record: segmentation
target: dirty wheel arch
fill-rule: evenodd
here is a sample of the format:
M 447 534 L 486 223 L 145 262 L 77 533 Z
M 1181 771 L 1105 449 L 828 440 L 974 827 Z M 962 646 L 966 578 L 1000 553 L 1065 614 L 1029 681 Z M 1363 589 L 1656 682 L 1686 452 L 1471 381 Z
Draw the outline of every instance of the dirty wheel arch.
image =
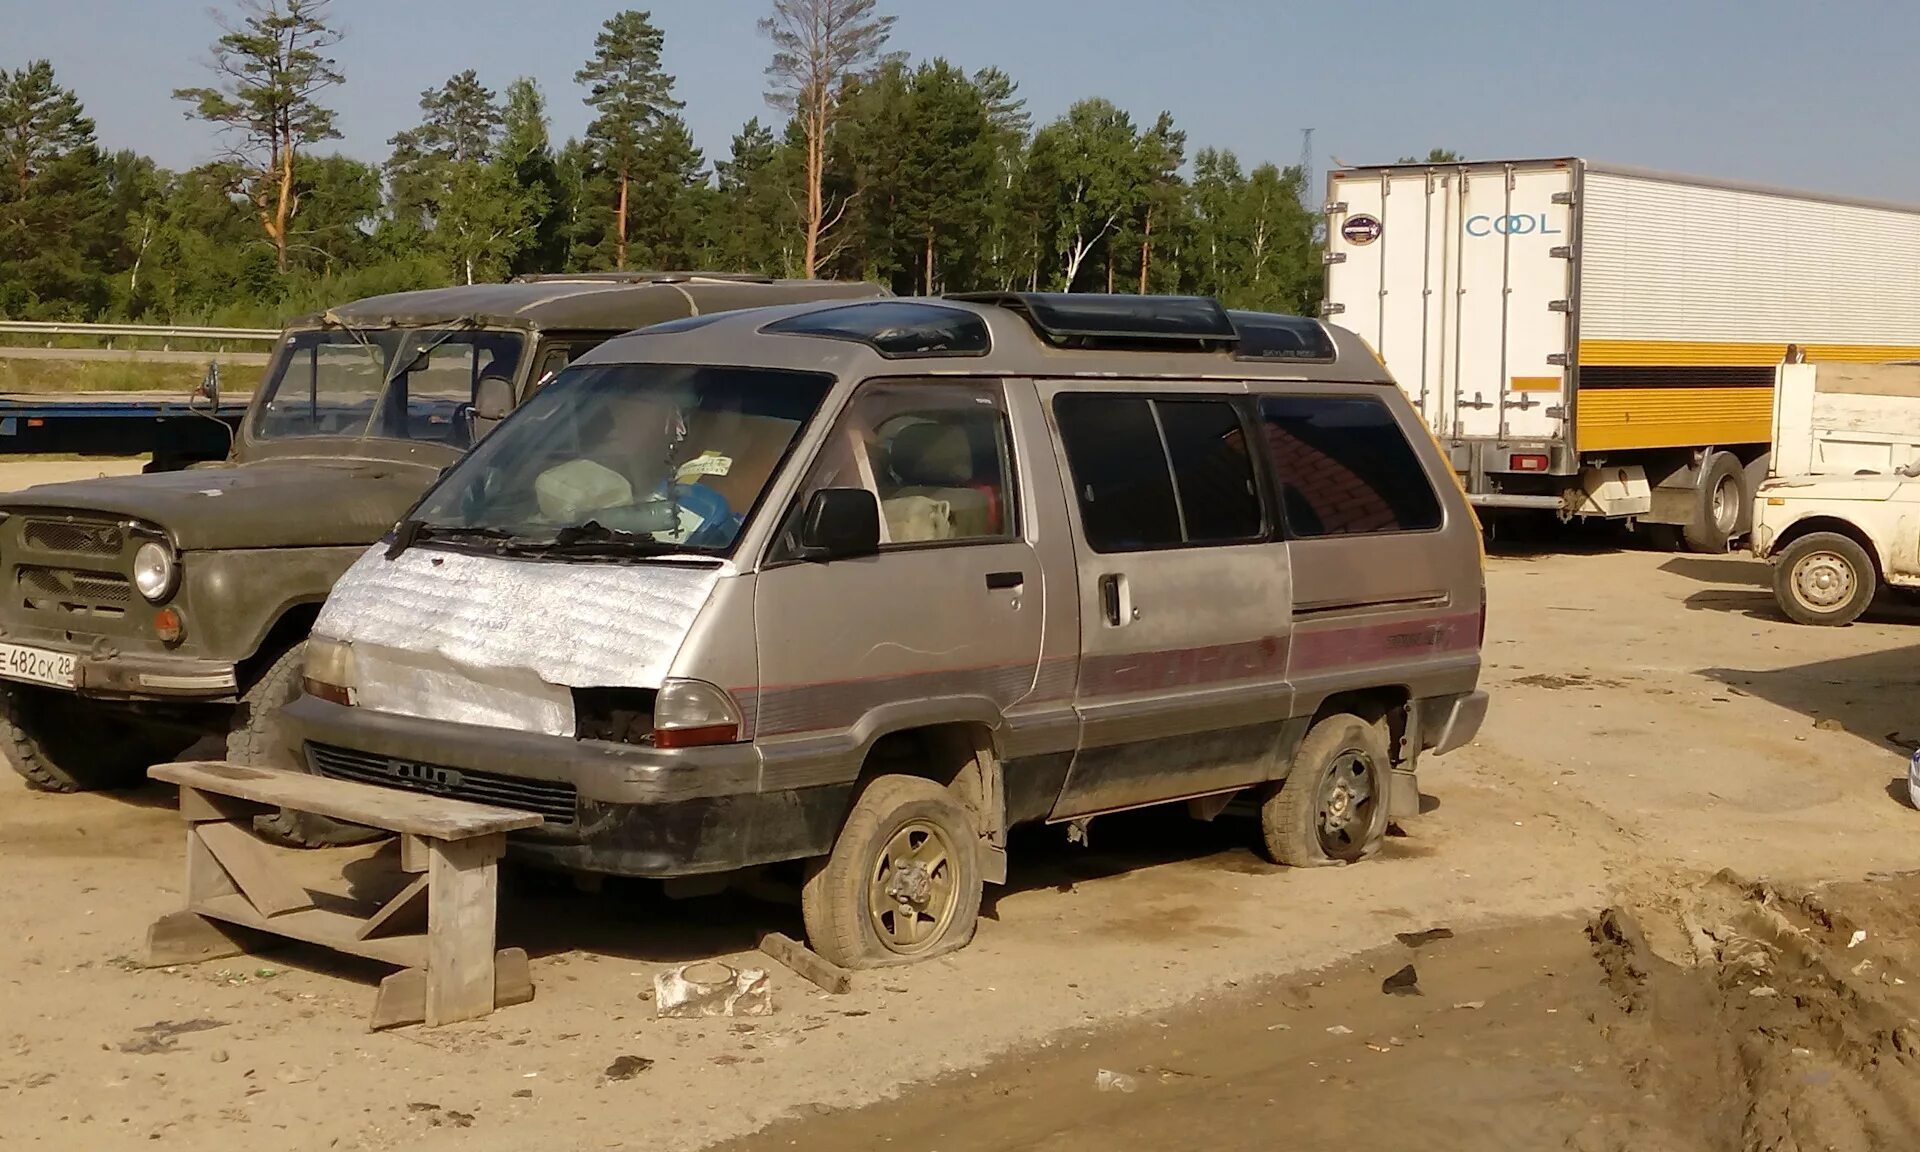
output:
M 228 759 L 235 763 L 305 772 L 305 764 L 286 747 L 279 710 L 299 695 L 306 646 L 304 641 L 297 643 L 273 661 L 243 695 L 236 709 L 227 739 Z M 255 819 L 255 831 L 270 842 L 293 847 L 324 847 L 366 843 L 386 835 L 379 831 L 311 814 L 284 810 Z

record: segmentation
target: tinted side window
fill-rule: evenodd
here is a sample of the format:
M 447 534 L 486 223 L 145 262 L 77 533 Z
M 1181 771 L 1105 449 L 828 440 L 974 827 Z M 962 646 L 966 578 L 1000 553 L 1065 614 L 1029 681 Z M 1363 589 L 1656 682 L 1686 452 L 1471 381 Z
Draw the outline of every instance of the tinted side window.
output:
M 1441 508 L 1425 469 L 1384 402 L 1358 397 L 1270 396 L 1259 400 L 1263 429 L 1273 461 L 1289 533 L 1297 537 L 1320 537 L 1436 529 L 1442 522 Z
M 1154 400 L 1173 470 L 1187 543 L 1198 544 L 1244 541 L 1260 536 L 1263 528 L 1260 500 L 1241 422 L 1232 405 L 1221 400 Z
M 1181 525 L 1170 471 L 1150 401 L 1144 398 L 1068 393 L 1055 399 L 1055 414 L 1075 487 L 1087 544 L 1097 552 L 1124 552 L 1181 544 Z

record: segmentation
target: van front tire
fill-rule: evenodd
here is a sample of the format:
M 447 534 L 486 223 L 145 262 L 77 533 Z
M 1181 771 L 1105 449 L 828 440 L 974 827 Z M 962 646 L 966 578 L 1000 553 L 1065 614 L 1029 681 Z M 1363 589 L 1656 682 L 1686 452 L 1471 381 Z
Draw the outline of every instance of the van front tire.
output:
M 307 771 L 305 766 L 287 745 L 279 711 L 299 695 L 306 647 L 304 641 L 280 656 L 243 694 L 227 738 L 228 760 L 236 764 L 293 771 Z M 261 838 L 284 847 L 314 848 L 368 843 L 387 834 L 379 831 L 312 814 L 283 809 L 273 814 L 255 817 L 254 830 Z
M 1792 621 L 1806 625 L 1838 626 L 1852 623 L 1871 605 L 1879 583 L 1873 561 L 1857 541 L 1841 534 L 1820 532 L 1798 538 L 1781 551 L 1774 569 L 1774 590 L 1777 604 Z
M 969 811 L 949 790 L 930 780 L 893 774 L 875 778 L 862 789 L 828 857 L 811 862 L 802 892 L 803 920 L 811 947 L 826 959 L 847 968 L 872 968 L 914 962 L 957 950 L 973 939 L 984 885 L 978 859 L 978 833 Z
M 1376 852 L 1385 837 L 1389 816 L 1392 766 L 1383 728 L 1352 714 L 1335 714 L 1316 723 L 1299 746 L 1286 780 L 1266 798 L 1259 811 L 1264 852 L 1274 863 L 1300 867 L 1356 862 Z

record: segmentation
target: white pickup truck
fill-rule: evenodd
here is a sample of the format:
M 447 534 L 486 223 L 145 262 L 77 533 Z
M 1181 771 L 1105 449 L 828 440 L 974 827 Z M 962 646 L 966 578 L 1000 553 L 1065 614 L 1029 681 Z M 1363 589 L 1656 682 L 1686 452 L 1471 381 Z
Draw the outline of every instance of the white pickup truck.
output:
M 1772 468 L 1756 493 L 1751 541 L 1754 555 L 1774 562 L 1774 592 L 1782 611 L 1802 624 L 1842 625 L 1864 613 L 1881 586 L 1920 590 L 1920 364 L 1785 364 L 1778 369 L 1775 391 Z

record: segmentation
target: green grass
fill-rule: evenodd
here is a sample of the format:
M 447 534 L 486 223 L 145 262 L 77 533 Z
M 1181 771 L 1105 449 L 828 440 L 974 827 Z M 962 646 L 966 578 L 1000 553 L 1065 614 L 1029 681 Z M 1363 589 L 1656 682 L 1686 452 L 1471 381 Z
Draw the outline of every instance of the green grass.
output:
M 110 361 L 25 360 L 0 358 L 0 392 L 54 393 L 114 391 L 149 391 L 172 392 L 184 395 L 196 387 L 204 375 L 204 367 L 191 364 L 145 364 Z M 264 371 L 260 366 L 221 365 L 221 385 L 223 392 L 247 392 L 256 387 Z

